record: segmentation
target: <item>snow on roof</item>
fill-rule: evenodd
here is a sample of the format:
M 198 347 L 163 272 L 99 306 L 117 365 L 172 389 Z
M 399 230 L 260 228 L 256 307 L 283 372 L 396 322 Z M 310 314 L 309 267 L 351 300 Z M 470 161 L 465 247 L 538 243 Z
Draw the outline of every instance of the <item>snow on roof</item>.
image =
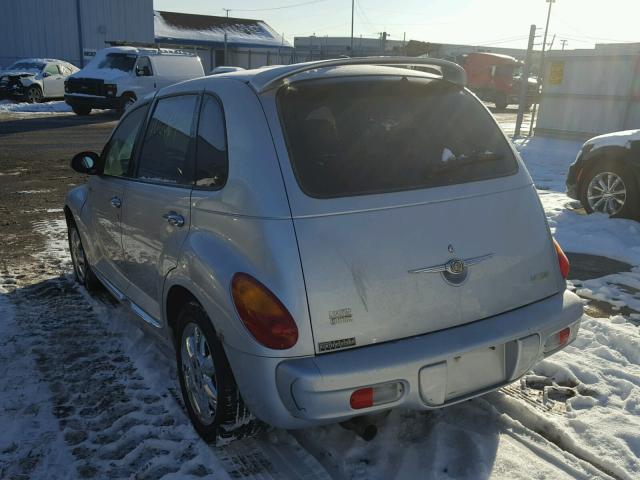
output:
M 160 11 L 154 11 L 154 25 L 156 41 L 179 40 L 188 42 L 209 44 L 214 43 L 224 43 L 225 32 L 227 35 L 227 43 L 231 45 L 242 46 L 281 47 L 292 47 L 287 41 L 267 24 L 260 20 L 221 17 Z
M 23 62 L 42 63 L 49 63 L 53 62 L 60 63 L 68 63 L 66 62 L 61 60 L 49 58 L 22 58 L 13 63 Z

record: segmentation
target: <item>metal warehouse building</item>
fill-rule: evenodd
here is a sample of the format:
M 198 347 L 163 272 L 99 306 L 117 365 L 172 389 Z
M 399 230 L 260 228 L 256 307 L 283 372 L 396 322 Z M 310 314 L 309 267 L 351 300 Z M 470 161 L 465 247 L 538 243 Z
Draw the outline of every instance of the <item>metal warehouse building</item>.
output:
M 68 61 L 80 67 L 88 62 L 98 49 L 104 48 L 108 40 L 154 43 L 153 0 L 15 0 L 17 1 L 2 1 L 0 19 L 0 66 L 5 67 L 21 58 L 30 57 L 57 58 Z
M 154 14 L 155 42 L 157 46 L 192 51 L 200 56 L 206 73 L 214 67 L 222 65 L 232 65 L 247 68 L 255 68 L 266 65 L 291 63 L 293 50 L 290 44 L 267 24 L 260 20 L 157 11 Z
M 0 69 L 22 58 L 33 57 L 56 58 L 68 61 L 80 67 L 90 61 L 97 51 L 110 45 L 129 45 L 171 47 L 191 51 L 199 55 L 206 71 L 223 64 L 236 65 L 248 68 L 277 63 L 290 63 L 292 47 L 266 23 L 259 20 L 153 11 L 153 0 L 17 0 L 2 2 L 0 20 Z

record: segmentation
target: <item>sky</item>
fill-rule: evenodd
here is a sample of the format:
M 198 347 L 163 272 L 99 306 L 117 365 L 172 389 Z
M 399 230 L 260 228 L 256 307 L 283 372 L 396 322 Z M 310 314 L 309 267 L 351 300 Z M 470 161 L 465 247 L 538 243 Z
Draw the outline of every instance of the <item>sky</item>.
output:
M 543 0 L 355 0 L 354 36 L 375 37 L 385 30 L 391 40 L 411 39 L 441 43 L 455 43 L 526 48 L 530 24 L 536 24 L 542 35 L 549 3 Z M 264 20 L 293 44 L 293 36 L 349 36 L 351 27 L 351 0 L 154 0 L 154 8 L 161 10 L 212 15 L 226 15 L 224 8 L 231 9 L 229 16 Z M 640 0 L 556 0 L 552 7 L 548 42 L 556 35 L 553 48 L 559 47 L 562 39 L 567 40 L 566 48 L 592 48 L 595 43 L 640 42 Z M 541 45 L 541 36 L 537 40 Z

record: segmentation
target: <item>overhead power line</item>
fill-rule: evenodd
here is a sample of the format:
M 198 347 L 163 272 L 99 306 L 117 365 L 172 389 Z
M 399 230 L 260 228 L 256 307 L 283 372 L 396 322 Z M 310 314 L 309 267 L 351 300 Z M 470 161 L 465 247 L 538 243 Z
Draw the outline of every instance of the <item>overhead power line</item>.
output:
M 293 4 L 285 5 L 277 7 L 272 7 L 252 9 L 239 9 L 241 8 L 222 9 L 226 11 L 243 12 L 253 12 L 266 11 L 279 10 L 298 7 L 329 1 L 327 0 L 309 0 L 309 1 Z

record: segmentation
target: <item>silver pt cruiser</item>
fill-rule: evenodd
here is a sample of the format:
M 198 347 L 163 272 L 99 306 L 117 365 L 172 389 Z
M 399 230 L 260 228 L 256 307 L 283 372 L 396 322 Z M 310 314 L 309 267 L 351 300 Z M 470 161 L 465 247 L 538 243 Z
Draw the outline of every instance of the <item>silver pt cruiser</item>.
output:
M 431 59 L 381 57 L 331 60 L 229 73 L 189 81 L 166 88 L 126 112 L 101 154 L 82 152 L 72 159 L 73 169 L 90 175 L 87 184 L 69 192 L 65 206 L 71 252 L 78 281 L 90 290 L 100 283 L 142 320 L 141 324 L 174 347 L 185 406 L 197 431 L 208 441 L 250 434 L 261 421 L 286 429 L 340 421 L 394 407 L 429 409 L 447 406 L 495 389 L 518 378 L 539 361 L 575 340 L 582 312 L 581 301 L 566 289 L 569 261 L 551 235 L 531 179 L 520 158 L 483 104 L 465 88 L 465 72 L 453 63 Z

